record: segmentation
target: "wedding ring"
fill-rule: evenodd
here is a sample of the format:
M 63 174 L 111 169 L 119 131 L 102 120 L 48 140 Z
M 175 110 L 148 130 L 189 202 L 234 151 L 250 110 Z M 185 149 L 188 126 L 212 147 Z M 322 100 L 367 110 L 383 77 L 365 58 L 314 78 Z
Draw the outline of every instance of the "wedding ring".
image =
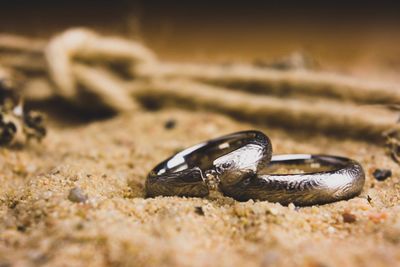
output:
M 326 155 L 294 154 L 273 156 L 269 164 L 264 165 L 265 169 L 261 169 L 257 172 L 250 172 L 246 175 L 237 176 L 226 171 L 220 178 L 220 188 L 224 194 L 240 201 L 246 201 L 250 199 L 264 200 L 272 202 L 278 202 L 284 205 L 292 203 L 298 206 L 321 204 L 348 199 L 353 197 L 359 195 L 365 182 L 365 175 L 362 166 L 357 162 L 348 158 Z M 289 173 L 281 173 L 275 174 L 280 171 L 284 171 Z
M 172 196 L 203 197 L 209 195 L 209 184 L 206 182 L 212 178 L 218 181 L 220 176 L 228 171 L 233 176 L 239 176 L 250 172 L 254 173 L 258 171 L 260 166 L 264 166 L 269 162 L 272 152 L 271 142 L 267 136 L 261 132 L 257 131 L 242 131 L 217 138 L 188 148 L 174 155 L 156 166 L 149 174 L 146 181 L 145 188 L 147 197 L 164 196 Z

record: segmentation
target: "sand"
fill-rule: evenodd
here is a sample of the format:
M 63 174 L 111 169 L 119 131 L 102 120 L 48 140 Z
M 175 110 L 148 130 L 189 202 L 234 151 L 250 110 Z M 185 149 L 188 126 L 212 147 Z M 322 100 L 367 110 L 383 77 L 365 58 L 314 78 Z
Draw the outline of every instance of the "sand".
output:
M 252 266 L 400 266 L 400 170 L 380 146 L 352 140 L 302 135 L 293 132 L 257 127 L 211 113 L 169 109 L 156 112 L 141 111 L 91 123 L 64 123 L 49 117 L 49 135 L 39 144 L 32 144 L 21 149 L 0 149 L 0 266 Z M 258 128 L 271 136 L 275 153 L 329 153 L 354 158 L 362 164 L 366 172 L 366 182 L 362 195 L 353 199 L 325 205 L 299 208 L 293 205 L 285 206 L 275 203 L 251 201 L 241 203 L 214 191 L 209 198 L 160 197 L 149 199 L 144 198 L 144 183 L 147 173 L 156 164 L 171 154 L 189 145 L 235 131 Z M 377 181 L 372 174 L 376 168 L 392 169 L 393 175 L 384 181 Z M 72 188 L 78 188 L 86 202 L 79 204 L 79 198 L 70 200 L 69 195 Z M 177 124 L 171 129 L 166 129 L 165 123 L 172 118 Z

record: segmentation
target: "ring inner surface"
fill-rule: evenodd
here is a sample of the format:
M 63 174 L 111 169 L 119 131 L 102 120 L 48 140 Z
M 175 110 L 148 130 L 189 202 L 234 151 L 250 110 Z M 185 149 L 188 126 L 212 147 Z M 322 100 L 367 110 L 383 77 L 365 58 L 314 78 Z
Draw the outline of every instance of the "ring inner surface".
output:
M 349 159 L 339 157 L 331 156 L 318 155 L 298 154 L 288 155 L 281 155 L 273 156 L 271 162 L 264 168 L 260 170 L 259 174 L 287 175 L 288 174 L 306 174 L 321 173 L 332 172 L 341 169 L 345 167 L 349 164 Z
M 156 167 L 155 171 L 158 176 L 165 173 L 172 173 L 194 168 L 197 167 L 203 172 L 214 168 L 213 162 L 220 157 L 225 155 L 250 143 L 254 140 L 256 133 L 246 132 L 248 133 L 238 133 L 219 138 L 190 147 L 178 153 Z

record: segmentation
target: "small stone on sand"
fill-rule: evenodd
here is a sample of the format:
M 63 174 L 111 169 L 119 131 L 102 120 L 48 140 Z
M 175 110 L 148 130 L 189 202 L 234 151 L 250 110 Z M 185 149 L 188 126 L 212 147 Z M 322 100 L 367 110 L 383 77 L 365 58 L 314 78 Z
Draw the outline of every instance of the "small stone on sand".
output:
M 72 189 L 71 189 L 68 196 L 68 199 L 73 202 L 80 203 L 86 202 L 88 198 L 80 188 L 76 187 Z

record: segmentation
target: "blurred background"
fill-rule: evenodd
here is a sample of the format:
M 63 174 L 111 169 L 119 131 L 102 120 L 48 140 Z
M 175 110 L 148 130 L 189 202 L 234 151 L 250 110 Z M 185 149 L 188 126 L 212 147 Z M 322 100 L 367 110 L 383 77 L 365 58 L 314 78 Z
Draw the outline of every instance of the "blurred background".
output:
M 48 37 L 67 28 L 77 26 L 86 26 L 103 33 L 117 33 L 129 37 L 138 38 L 155 51 L 160 58 L 166 60 L 229 62 L 231 60 L 251 61 L 278 58 L 297 51 L 310 54 L 326 67 L 359 75 L 383 75 L 388 78 L 396 79 L 396 74 L 400 68 L 400 10 L 395 1 L 297 1 L 185 1 L 181 0 L 163 1 L 139 1 L 117 0 L 80 1 L 76 0 L 61 1 L 39 0 L 34 1 L 22 0 L 2 1 L 0 12 L 0 32 L 5 32 L 30 36 Z
M 16 0 L 1 2 L 0 17 L 0 63 L 10 70 L 8 76 L 20 90 L 29 108 L 40 109 L 65 106 L 67 112 L 47 112 L 58 114 L 77 112 L 75 117 L 91 119 L 131 110 L 140 106 L 154 110 L 163 106 L 190 108 L 199 107 L 206 111 L 214 110 L 242 120 L 293 129 L 364 137 L 367 130 L 375 139 L 382 139 L 382 133 L 397 126 L 400 95 L 398 88 L 400 65 L 400 10 L 396 3 L 388 1 L 338 1 L 332 2 L 298 1 L 140 1 L 114 0 L 82 1 Z M 229 101 L 214 102 L 214 98 L 223 99 L 230 97 Z M 83 33 L 79 26 L 90 30 Z M 242 108 L 251 106 L 249 113 Z M 325 114 L 322 122 L 320 112 Z M 306 117 L 308 126 L 303 125 Z M 234 93 L 240 90 L 244 95 Z

